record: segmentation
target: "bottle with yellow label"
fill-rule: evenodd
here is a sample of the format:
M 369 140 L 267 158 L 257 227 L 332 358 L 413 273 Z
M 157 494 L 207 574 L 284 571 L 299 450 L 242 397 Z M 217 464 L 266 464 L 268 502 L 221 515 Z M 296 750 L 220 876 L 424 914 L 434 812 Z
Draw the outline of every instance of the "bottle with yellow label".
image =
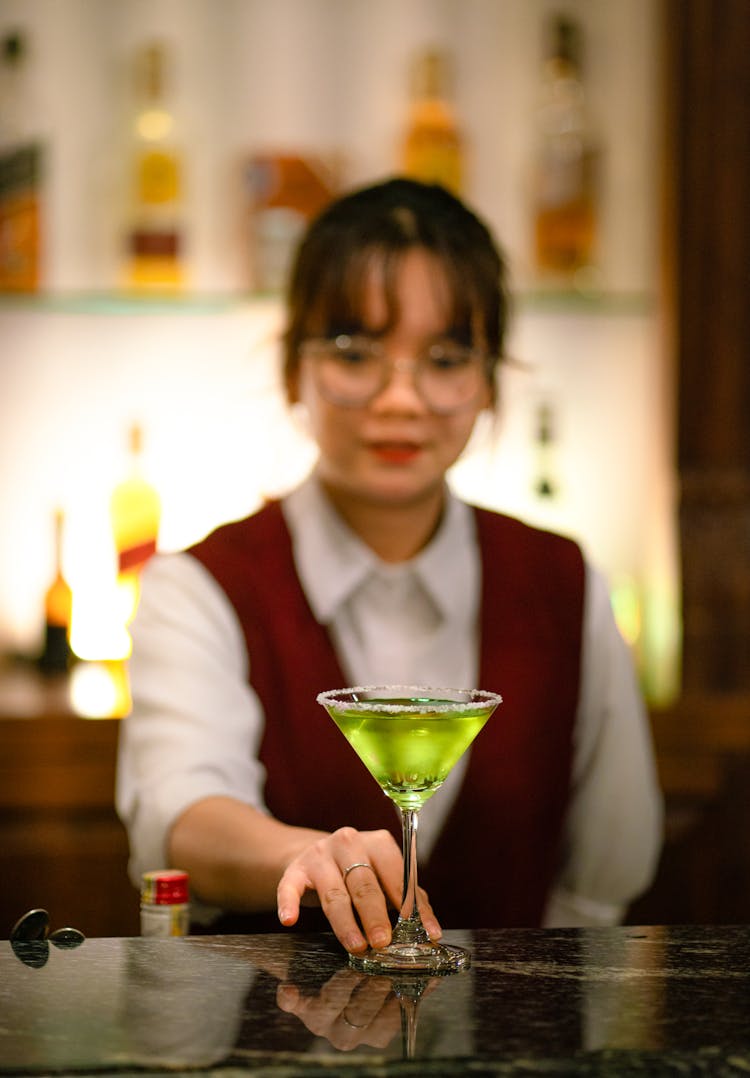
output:
M 118 589 L 121 593 L 126 622 L 130 621 L 135 613 L 139 596 L 139 574 L 146 562 L 156 551 L 161 515 L 161 500 L 157 490 L 144 476 L 142 462 L 143 438 L 140 425 L 134 423 L 129 430 L 129 447 L 130 459 L 128 475 L 113 489 L 110 501 L 110 514 L 113 538 L 117 557 L 117 577 Z
M 183 166 L 177 142 L 174 116 L 168 104 L 167 88 L 169 55 L 164 45 L 157 42 L 144 46 L 136 56 L 135 78 L 137 99 L 132 136 L 134 141 L 131 182 L 129 219 L 126 238 L 126 286 L 136 291 L 168 293 L 178 291 L 184 286 Z
M 450 96 L 450 71 L 448 54 L 436 49 L 420 52 L 415 58 L 412 75 L 412 98 L 407 126 L 402 147 L 402 168 L 405 175 L 424 182 L 439 183 L 458 195 L 463 185 L 464 156 L 463 140 Z

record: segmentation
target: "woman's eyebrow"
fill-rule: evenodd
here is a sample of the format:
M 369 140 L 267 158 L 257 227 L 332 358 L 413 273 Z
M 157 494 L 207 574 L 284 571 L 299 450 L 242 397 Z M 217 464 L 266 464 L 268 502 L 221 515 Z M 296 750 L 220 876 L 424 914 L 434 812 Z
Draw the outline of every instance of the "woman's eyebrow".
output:
M 469 347 L 473 346 L 473 335 L 470 326 L 456 324 L 445 328 L 444 330 L 433 334 L 431 338 L 433 342 L 449 341 Z
M 329 336 L 334 337 L 340 335 L 346 335 L 352 337 L 364 337 L 376 340 L 381 339 L 387 335 L 391 327 L 387 324 L 380 327 L 370 326 L 366 325 L 363 320 L 349 320 L 344 322 L 338 321 L 332 324 L 329 330 Z
M 358 336 L 365 335 L 367 332 L 363 327 L 361 320 L 355 319 L 337 319 L 328 323 L 326 329 L 326 336 L 333 338 L 343 335 L 348 336 Z

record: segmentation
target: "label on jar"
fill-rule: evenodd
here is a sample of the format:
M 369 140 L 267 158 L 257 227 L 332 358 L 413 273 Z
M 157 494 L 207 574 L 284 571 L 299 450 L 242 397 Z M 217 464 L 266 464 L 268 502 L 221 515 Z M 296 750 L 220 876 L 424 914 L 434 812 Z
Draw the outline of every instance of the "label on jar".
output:
M 140 904 L 141 936 L 165 938 L 189 935 L 189 908 L 188 904 L 159 905 L 155 904 Z

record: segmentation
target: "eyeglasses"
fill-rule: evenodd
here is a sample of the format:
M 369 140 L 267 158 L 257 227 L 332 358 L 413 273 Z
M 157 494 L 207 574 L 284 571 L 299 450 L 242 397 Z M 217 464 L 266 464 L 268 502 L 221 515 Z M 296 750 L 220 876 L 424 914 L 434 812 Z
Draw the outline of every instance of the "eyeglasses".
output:
M 302 343 L 301 354 L 313 360 L 316 384 L 322 396 L 333 404 L 349 408 L 363 407 L 377 397 L 387 385 L 395 369 L 411 371 L 416 390 L 426 406 L 436 414 L 449 415 L 470 407 L 477 402 L 488 385 L 490 373 L 490 362 L 488 357 L 477 351 L 450 341 L 433 344 L 412 360 L 387 358 L 380 342 L 366 336 L 351 336 L 342 334 L 330 339 L 310 339 Z

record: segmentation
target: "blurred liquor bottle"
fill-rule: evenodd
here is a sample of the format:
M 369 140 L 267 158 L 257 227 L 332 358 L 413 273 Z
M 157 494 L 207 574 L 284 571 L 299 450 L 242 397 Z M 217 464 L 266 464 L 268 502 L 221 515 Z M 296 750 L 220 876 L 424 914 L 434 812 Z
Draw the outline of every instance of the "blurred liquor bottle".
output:
M 275 292 L 285 289 L 294 252 L 308 222 L 330 202 L 339 189 L 339 165 L 335 160 L 309 154 L 303 155 L 292 151 L 284 152 L 258 151 L 242 162 L 242 184 L 247 226 L 248 282 L 251 289 Z
M 533 441 L 536 460 L 533 481 L 533 491 L 539 499 L 554 499 L 558 492 L 558 485 L 556 477 L 556 444 L 555 419 L 552 405 L 545 400 L 537 405 L 534 414 L 534 432 Z
M 15 31 L 5 35 L 0 42 L 0 292 L 37 292 L 40 286 L 42 233 L 41 216 L 43 165 L 43 144 L 34 133 L 33 96 L 29 91 L 28 41 L 23 32 Z
M 593 279 L 597 226 L 599 183 L 599 150 L 591 130 L 582 78 L 582 29 L 573 19 L 558 15 L 551 20 L 537 113 L 537 139 L 533 186 L 534 262 L 538 277 L 567 287 L 588 286 Z
M 133 124 L 132 171 L 128 221 L 126 231 L 126 287 L 136 292 L 174 293 L 184 286 L 183 166 L 176 138 L 174 115 L 168 104 L 169 53 L 163 43 L 150 43 L 136 52 L 134 73 L 136 104 Z
M 431 48 L 419 53 L 414 59 L 412 71 L 411 100 L 406 129 L 401 150 L 401 167 L 405 175 L 421 181 L 439 183 L 456 194 L 461 193 L 464 177 L 464 142 L 450 97 L 451 91 L 451 72 L 448 54 Z
M 123 619 L 128 624 L 136 612 L 139 595 L 139 573 L 156 550 L 161 516 L 161 499 L 156 489 L 145 477 L 143 467 L 143 438 L 141 426 L 133 423 L 129 431 L 129 457 L 128 474 L 112 491 L 110 502 L 110 517 L 117 562 L 117 585 L 121 595 Z
M 62 562 L 62 548 L 64 525 L 64 513 L 58 509 L 54 516 L 54 577 L 44 596 L 45 628 L 43 648 L 39 660 L 39 668 L 46 674 L 64 673 L 69 669 L 71 654 L 69 641 L 72 609 L 72 593 L 63 573 Z

